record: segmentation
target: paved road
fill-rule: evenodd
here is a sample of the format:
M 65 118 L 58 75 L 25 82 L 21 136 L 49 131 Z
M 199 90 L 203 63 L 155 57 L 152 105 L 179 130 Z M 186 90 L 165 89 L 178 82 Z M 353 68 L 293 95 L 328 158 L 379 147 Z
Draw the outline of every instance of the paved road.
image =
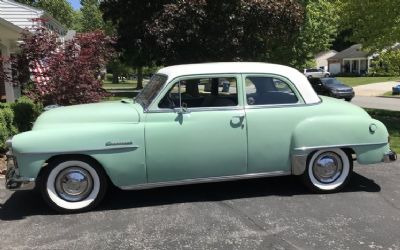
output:
M 394 81 L 390 81 L 388 82 L 374 83 L 372 84 L 360 85 L 353 88 L 355 92 L 356 96 L 378 96 L 382 95 L 387 92 L 392 91 L 392 87 L 400 83 Z
M 351 102 L 361 107 L 366 108 L 384 109 L 389 110 L 400 111 L 400 98 L 396 98 L 376 97 L 356 96 L 355 96 L 352 100 Z
M 38 194 L 28 191 L 12 193 L 0 187 L 0 249 L 7 249 L 400 249 L 400 163 L 355 167 L 355 174 L 348 188 L 341 193 L 325 195 L 310 194 L 294 177 L 283 177 L 225 183 L 206 184 L 141 191 L 112 191 L 98 210 L 83 214 L 61 215 L 55 214 L 44 205 Z

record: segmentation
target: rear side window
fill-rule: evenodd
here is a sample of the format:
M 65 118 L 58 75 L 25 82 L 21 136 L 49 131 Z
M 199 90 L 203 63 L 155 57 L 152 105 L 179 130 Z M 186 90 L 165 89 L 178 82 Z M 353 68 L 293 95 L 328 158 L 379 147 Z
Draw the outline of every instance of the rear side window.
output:
M 246 79 L 246 99 L 248 105 L 262 105 L 285 104 L 289 104 L 298 103 L 299 99 L 297 97 L 295 93 L 291 88 L 289 84 L 282 80 L 278 78 L 270 77 L 248 76 Z

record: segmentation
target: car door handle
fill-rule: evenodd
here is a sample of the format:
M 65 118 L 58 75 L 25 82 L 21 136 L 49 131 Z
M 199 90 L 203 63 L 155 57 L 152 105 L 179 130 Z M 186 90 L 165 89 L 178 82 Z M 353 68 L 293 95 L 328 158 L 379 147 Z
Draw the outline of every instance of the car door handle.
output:
M 231 122 L 234 124 L 238 124 L 242 123 L 245 117 L 245 115 L 243 114 L 239 114 L 241 115 L 236 115 L 232 117 Z

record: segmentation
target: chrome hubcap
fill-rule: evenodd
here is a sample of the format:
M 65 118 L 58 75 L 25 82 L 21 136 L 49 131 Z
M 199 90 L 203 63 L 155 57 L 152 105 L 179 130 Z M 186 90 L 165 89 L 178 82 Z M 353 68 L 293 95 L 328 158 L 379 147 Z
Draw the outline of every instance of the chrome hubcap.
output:
M 331 183 L 337 180 L 341 174 L 343 169 L 343 164 L 340 157 L 336 153 L 330 152 L 325 152 L 318 156 L 315 160 L 312 168 L 314 177 L 320 182 L 325 183 Z
M 93 188 L 93 181 L 91 176 L 88 171 L 79 167 L 69 167 L 60 172 L 57 177 L 55 183 L 55 188 L 58 195 L 63 199 L 70 202 L 75 202 L 83 200 L 88 197 L 91 192 Z

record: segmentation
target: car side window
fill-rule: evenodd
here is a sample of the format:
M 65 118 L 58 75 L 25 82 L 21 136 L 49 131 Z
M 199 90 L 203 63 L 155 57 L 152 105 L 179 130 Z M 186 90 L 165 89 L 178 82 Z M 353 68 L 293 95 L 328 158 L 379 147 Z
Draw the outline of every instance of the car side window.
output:
M 246 99 L 248 105 L 263 105 L 284 104 L 288 104 L 297 103 L 299 100 L 294 92 L 291 88 L 289 84 L 282 80 L 278 78 L 273 77 L 255 76 L 248 76 L 245 81 L 246 87 Z
M 181 80 L 175 83 L 161 100 L 158 105 L 159 108 L 164 109 L 179 107 L 181 105 L 190 108 L 233 106 L 238 106 L 237 81 L 235 77 L 215 77 L 213 78 L 195 78 Z

